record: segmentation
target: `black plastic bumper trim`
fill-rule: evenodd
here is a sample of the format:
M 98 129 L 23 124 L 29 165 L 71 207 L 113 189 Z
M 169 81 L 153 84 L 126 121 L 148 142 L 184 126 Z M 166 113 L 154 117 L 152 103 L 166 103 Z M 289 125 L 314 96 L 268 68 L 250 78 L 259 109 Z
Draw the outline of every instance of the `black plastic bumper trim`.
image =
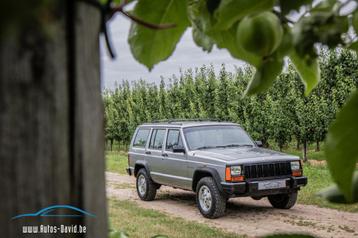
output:
M 252 180 L 243 182 L 233 183 L 223 182 L 221 183 L 224 193 L 229 194 L 227 195 L 244 196 L 264 196 L 282 193 L 286 193 L 292 191 L 297 190 L 301 187 L 306 185 L 307 183 L 307 177 L 301 176 L 303 177 L 290 177 L 284 178 L 282 179 L 286 179 L 286 187 L 284 188 L 273 189 L 263 190 L 258 190 L 258 182 L 260 182 L 256 180 Z M 262 181 L 266 181 L 264 180 L 259 180 Z M 269 180 L 273 180 L 275 179 L 271 179 Z

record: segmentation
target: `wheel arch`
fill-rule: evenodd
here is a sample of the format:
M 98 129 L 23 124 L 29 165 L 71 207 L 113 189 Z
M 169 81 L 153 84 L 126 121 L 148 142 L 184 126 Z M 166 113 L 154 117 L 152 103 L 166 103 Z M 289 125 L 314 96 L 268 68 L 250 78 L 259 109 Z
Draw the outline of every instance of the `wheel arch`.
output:
M 193 176 L 192 189 L 195 193 L 197 185 L 201 178 L 206 177 L 212 177 L 214 180 L 220 192 L 223 192 L 223 189 L 221 185 L 221 179 L 219 174 L 216 169 L 210 168 L 200 168 L 196 170 L 195 171 Z
M 138 161 L 135 163 L 134 170 L 134 176 L 136 177 L 138 173 L 139 170 L 143 168 L 147 171 L 148 176 L 151 177 L 150 175 L 150 171 L 148 165 L 146 161 Z

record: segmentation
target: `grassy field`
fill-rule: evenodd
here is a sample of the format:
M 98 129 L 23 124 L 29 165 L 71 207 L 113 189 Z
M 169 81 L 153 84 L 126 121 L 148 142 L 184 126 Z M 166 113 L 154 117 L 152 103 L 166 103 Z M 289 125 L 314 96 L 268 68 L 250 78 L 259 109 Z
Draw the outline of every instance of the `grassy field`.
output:
M 308 185 L 301 190 L 299 194 L 299 203 L 312 205 L 316 205 L 321 207 L 325 207 L 337 209 L 345 211 L 358 212 L 358 204 L 350 205 L 341 205 L 329 203 L 322 198 L 316 195 L 319 191 L 323 189 L 332 184 L 332 180 L 329 172 L 326 166 L 322 166 L 304 165 L 304 175 L 308 177 Z M 107 152 L 106 155 L 107 171 L 115 172 L 121 174 L 126 174 L 125 169 L 127 166 L 127 154 L 124 152 Z M 320 152 L 311 152 L 314 153 L 322 153 Z
M 181 238 L 190 238 L 194 237 L 201 238 L 213 237 L 232 238 L 244 237 L 236 234 L 225 232 L 219 229 L 211 228 L 209 226 L 195 222 L 187 221 L 181 218 L 174 218 L 160 212 L 150 209 L 144 209 L 137 206 L 134 202 L 126 201 L 121 201 L 110 199 L 109 202 L 109 207 L 110 223 L 112 228 L 126 231 L 130 238 L 152 237 L 159 234 L 164 235 L 168 235 L 172 238 L 180 237 Z
M 315 152 L 316 146 L 314 143 L 308 145 L 307 154 L 308 159 L 311 160 L 325 160 L 324 149 L 324 143 L 323 141 L 320 145 L 321 150 L 317 152 L 316 150 Z M 293 141 L 287 146 L 283 149 L 283 152 L 286 153 L 298 156 L 302 159 L 303 155 L 303 151 L 302 148 L 299 150 L 296 149 L 296 142 Z M 270 142 L 270 148 L 271 146 L 273 150 L 275 150 L 279 151 L 279 149 L 275 144 L 274 142 Z
M 354 212 L 358 212 L 358 203 L 350 205 L 335 204 L 327 202 L 326 200 L 316 195 L 319 191 L 331 185 L 332 183 L 332 179 L 328 169 L 326 166 L 320 166 L 304 165 L 304 174 L 308 179 L 308 185 L 301 189 L 299 193 L 299 197 L 298 202 L 304 204 L 312 205 L 316 205 L 320 207 L 324 207 L 336 209 L 345 211 Z
M 126 174 L 126 169 L 128 165 L 127 154 L 126 152 L 122 151 L 106 151 L 106 171 L 115 172 L 121 174 Z

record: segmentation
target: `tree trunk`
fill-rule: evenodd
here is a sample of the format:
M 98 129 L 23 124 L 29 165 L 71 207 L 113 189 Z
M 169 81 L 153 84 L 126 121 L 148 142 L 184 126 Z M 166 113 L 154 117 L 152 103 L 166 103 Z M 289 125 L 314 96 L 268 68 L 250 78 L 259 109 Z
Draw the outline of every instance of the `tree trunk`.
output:
M 296 146 L 296 150 L 301 150 L 300 145 L 301 144 L 299 139 L 298 141 L 297 139 Z
M 110 149 L 112 152 L 113 148 L 113 139 L 110 139 Z
M 304 141 L 303 144 L 303 162 L 307 162 L 308 161 L 307 154 L 307 141 Z
M 316 143 L 316 147 L 315 151 L 318 152 L 320 151 L 320 141 L 317 140 Z
M 107 219 L 105 189 L 104 160 L 103 109 L 101 99 L 99 65 L 99 28 L 100 20 L 99 11 L 88 5 L 71 0 L 65 1 L 56 0 L 56 13 L 47 17 L 45 29 L 38 25 L 33 24 L 18 30 L 19 34 L 6 35 L 1 39 L 0 46 L 0 190 L 1 197 L 0 210 L 1 237 L 22 237 L 22 225 L 68 225 L 77 224 L 86 225 L 87 234 L 76 234 L 75 237 L 107 237 Z M 96 217 L 64 218 L 59 217 L 53 218 L 39 217 L 11 219 L 15 215 L 26 213 L 33 213 L 52 205 L 63 205 L 65 204 L 80 208 L 96 215 Z M 53 234 L 45 234 L 40 237 L 53 237 Z

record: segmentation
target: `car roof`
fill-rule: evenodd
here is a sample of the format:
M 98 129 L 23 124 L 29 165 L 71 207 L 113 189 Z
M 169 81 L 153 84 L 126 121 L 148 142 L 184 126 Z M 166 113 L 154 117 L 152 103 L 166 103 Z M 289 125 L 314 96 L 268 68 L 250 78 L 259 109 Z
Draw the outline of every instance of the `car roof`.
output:
M 181 120 L 177 120 L 173 121 L 163 121 L 157 122 L 145 123 L 139 126 L 140 127 L 165 127 L 182 128 L 200 126 L 204 126 L 223 125 L 230 125 L 239 126 L 239 124 L 230 122 L 210 121 L 201 121 L 187 120 L 179 121 Z

